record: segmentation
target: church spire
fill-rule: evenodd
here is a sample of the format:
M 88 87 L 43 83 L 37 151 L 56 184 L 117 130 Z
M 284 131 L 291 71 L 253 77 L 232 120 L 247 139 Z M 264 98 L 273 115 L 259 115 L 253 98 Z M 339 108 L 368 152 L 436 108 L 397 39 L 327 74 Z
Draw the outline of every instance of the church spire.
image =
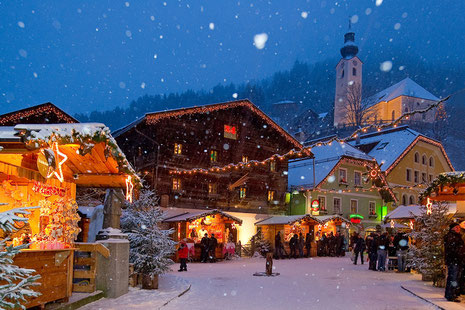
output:
M 341 54 L 344 59 L 348 59 L 352 58 L 357 55 L 358 51 L 358 47 L 354 44 L 355 38 L 355 33 L 351 31 L 351 18 L 349 17 L 349 30 L 344 36 L 344 45 L 340 50 Z

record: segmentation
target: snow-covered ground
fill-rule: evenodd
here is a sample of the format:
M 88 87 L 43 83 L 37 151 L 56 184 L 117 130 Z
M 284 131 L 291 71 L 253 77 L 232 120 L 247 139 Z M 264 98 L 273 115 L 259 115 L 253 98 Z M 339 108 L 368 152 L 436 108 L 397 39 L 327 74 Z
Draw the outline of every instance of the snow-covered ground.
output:
M 82 308 L 87 310 L 94 309 L 178 309 L 198 310 L 211 309 L 227 310 L 232 309 L 366 309 L 372 310 L 381 309 L 434 309 L 434 307 L 403 290 L 399 284 L 412 278 L 410 274 L 386 273 L 369 271 L 367 264 L 354 266 L 346 256 L 345 258 L 321 258 L 289 260 L 274 260 L 275 271 L 281 274 L 275 277 L 261 277 L 253 276 L 254 272 L 265 270 L 265 260 L 260 258 L 242 259 L 212 264 L 203 264 L 197 263 L 188 265 L 188 272 L 177 273 L 177 265 L 173 266 L 173 270 L 161 279 L 159 292 L 138 290 L 132 290 L 129 294 L 113 300 L 104 299 Z M 188 282 L 192 288 L 181 297 L 172 298 L 177 292 L 181 292 Z M 162 305 L 169 300 L 168 305 Z

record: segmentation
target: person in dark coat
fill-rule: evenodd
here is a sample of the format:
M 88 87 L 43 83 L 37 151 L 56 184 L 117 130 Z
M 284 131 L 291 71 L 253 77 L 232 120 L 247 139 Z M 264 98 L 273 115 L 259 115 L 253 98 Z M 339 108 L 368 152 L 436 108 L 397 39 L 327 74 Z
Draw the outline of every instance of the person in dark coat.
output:
M 200 243 L 201 249 L 201 261 L 202 263 L 206 263 L 207 261 L 209 249 L 209 240 L 208 235 L 206 232 L 205 234 L 202 238 Z
M 460 288 L 458 284 L 463 267 L 465 248 L 465 244 L 461 237 L 460 232 L 460 227 L 457 223 L 452 223 L 449 228 L 449 232 L 444 236 L 444 243 L 445 263 L 447 267 L 447 276 L 445 292 L 445 298 L 449 301 L 458 301 L 459 292 Z
M 305 239 L 306 256 L 306 257 L 310 257 L 311 255 L 311 244 L 313 240 L 313 239 L 310 233 L 307 233 Z
M 187 264 L 188 252 L 188 248 L 186 243 L 183 239 L 180 243 L 180 246 L 178 250 L 178 255 L 180 262 L 180 269 L 178 270 L 179 272 L 186 271 L 187 271 Z
M 358 264 L 357 263 L 358 255 L 360 254 L 361 265 L 362 264 L 364 264 L 363 255 L 364 252 L 366 248 L 365 242 L 363 238 L 359 236 L 357 236 L 356 240 L 355 238 L 354 251 L 354 265 Z
M 331 232 L 328 239 L 328 255 L 332 257 L 336 256 L 335 255 L 336 241 L 336 239 L 334 235 L 333 232 Z
M 340 233 L 338 232 L 337 231 L 335 238 L 335 253 L 337 257 L 342 256 L 343 240 L 343 239 Z
M 394 240 L 394 244 L 396 249 L 397 262 L 398 272 L 405 272 L 406 264 L 406 259 L 409 247 L 408 244 L 408 237 L 403 233 L 399 233 L 395 236 Z
M 346 248 L 346 240 L 345 236 L 341 234 L 340 237 L 341 241 L 340 256 L 345 256 Z
M 281 239 L 281 235 L 279 231 L 278 232 L 275 237 L 275 255 L 277 259 L 282 259 L 283 257 L 283 245 Z
M 299 257 L 301 258 L 305 255 L 303 255 L 304 253 L 304 249 L 303 251 L 305 241 L 304 240 L 303 234 L 301 233 L 299 234 L 298 243 Z
M 386 264 L 387 252 L 390 242 L 389 236 L 385 231 L 378 239 L 377 255 L 378 267 L 378 271 L 385 271 Z
M 368 253 L 369 263 L 369 270 L 371 270 L 376 271 L 377 257 L 377 251 L 378 235 L 375 233 L 371 233 L 366 239 L 366 245 Z
M 210 239 L 209 240 L 209 247 L 208 245 L 209 251 L 209 256 L 210 262 L 216 262 L 216 248 L 218 244 L 217 240 L 212 232 Z
M 298 241 L 297 234 L 294 234 L 290 240 L 289 242 L 290 252 L 289 258 L 296 258 L 297 252 L 297 245 Z

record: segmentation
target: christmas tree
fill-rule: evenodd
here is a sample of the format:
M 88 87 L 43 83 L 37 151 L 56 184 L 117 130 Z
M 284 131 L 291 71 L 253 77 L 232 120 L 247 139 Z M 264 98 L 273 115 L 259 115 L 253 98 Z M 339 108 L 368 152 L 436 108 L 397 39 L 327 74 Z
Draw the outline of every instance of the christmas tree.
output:
M 440 286 L 445 277 L 444 270 L 444 253 L 443 238 L 448 231 L 451 218 L 448 214 L 449 209 L 448 204 L 444 203 L 438 202 L 437 206 L 431 207 L 429 212 L 427 206 L 422 206 L 420 215 L 415 217 L 415 221 L 414 230 L 408 234 L 413 241 L 409 249 L 409 255 L 410 259 L 409 266 L 417 270 L 426 278 L 432 280 L 434 285 Z
M 272 246 L 270 242 L 264 238 L 264 236 L 261 230 L 259 229 L 256 234 L 252 236 L 250 240 L 253 256 L 257 256 L 257 253 L 265 258 L 267 253 L 272 251 Z
M 138 199 L 128 205 L 121 219 L 121 228 L 123 232 L 127 233 L 130 243 L 130 262 L 134 264 L 135 271 L 141 274 L 152 276 L 162 274 L 168 271 L 170 266 L 173 262 L 170 257 L 173 255 L 176 243 L 170 237 L 174 230 L 163 230 L 158 226 L 162 220 L 162 211 L 158 205 L 158 201 L 154 193 L 149 190 L 142 190 Z
M 15 255 L 19 253 L 21 249 L 25 248 L 29 245 L 14 246 L 6 246 L 6 239 L 0 240 L 0 241 L 0 284 L 0 309 L 15 309 L 17 308 L 26 309 L 21 303 L 26 301 L 26 298 L 39 296 L 40 294 L 32 290 L 31 287 L 35 285 L 35 281 L 40 278 L 40 275 L 32 275 L 36 270 L 21 268 L 12 264 Z M 16 230 L 14 224 L 18 221 L 27 221 L 27 218 L 17 216 L 17 214 L 26 214 L 27 212 L 23 208 L 19 208 L 0 213 L 0 229 L 6 233 L 10 233 Z

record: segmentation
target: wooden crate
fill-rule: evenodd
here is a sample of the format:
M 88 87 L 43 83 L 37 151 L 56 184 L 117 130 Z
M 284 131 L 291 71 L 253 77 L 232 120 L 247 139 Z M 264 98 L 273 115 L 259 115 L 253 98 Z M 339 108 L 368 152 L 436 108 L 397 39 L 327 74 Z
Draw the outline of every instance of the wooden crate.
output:
M 33 287 L 34 291 L 41 293 L 41 295 L 35 298 L 28 299 L 28 302 L 23 305 L 27 308 L 38 306 L 44 307 L 46 303 L 59 300 L 66 300 L 71 296 L 72 292 L 73 264 L 73 249 L 68 249 L 64 250 L 24 250 L 15 256 L 14 260 L 14 264 L 20 267 L 34 269 L 41 277 L 37 282 L 42 285 Z
M 108 249 L 103 245 L 99 243 L 76 243 L 76 253 L 74 257 L 74 273 L 73 277 L 74 279 L 74 283 L 72 287 L 73 292 L 85 292 L 90 293 L 95 291 L 96 289 L 95 279 L 97 274 L 97 256 L 98 254 L 102 255 L 107 258 L 109 257 L 110 253 Z

